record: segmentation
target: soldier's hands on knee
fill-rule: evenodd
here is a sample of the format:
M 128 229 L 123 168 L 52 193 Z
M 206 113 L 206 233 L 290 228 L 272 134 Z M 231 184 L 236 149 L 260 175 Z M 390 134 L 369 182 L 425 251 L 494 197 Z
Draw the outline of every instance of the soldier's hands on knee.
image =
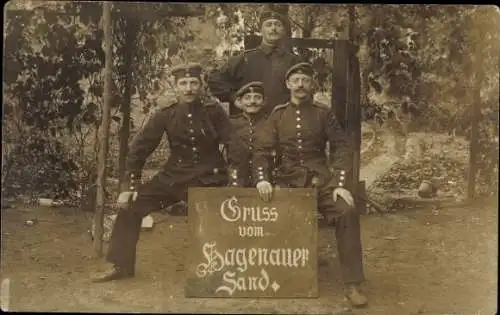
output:
M 349 206 L 354 207 L 354 199 L 351 193 L 346 189 L 341 187 L 338 187 L 333 190 L 333 200 L 335 203 L 340 196 Z
M 272 198 L 272 194 L 273 188 L 271 184 L 267 181 L 259 181 L 261 182 L 257 183 L 256 187 L 262 199 L 267 202 L 270 202 Z
M 130 202 L 135 201 L 137 197 L 137 192 L 131 191 L 123 191 L 125 192 L 121 192 L 118 198 L 117 203 L 118 207 L 121 208 L 125 208 L 129 206 Z

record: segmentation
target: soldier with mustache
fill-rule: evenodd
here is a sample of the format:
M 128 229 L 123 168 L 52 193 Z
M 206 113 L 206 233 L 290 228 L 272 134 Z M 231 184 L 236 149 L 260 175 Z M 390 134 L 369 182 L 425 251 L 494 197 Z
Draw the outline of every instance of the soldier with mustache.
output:
M 359 290 L 358 285 L 364 281 L 359 215 L 356 209 L 353 197 L 345 185 L 345 181 L 352 164 L 352 147 L 348 136 L 341 126 L 333 110 L 313 100 L 314 83 L 312 66 L 307 63 L 300 63 L 290 68 L 286 75 L 286 85 L 290 91 L 290 100 L 284 104 L 276 106 L 262 128 L 257 133 L 253 158 L 255 184 L 262 198 L 268 201 L 272 198 L 273 187 L 269 181 L 269 159 L 274 149 L 282 156 L 276 177 L 277 187 L 297 188 L 314 187 L 317 192 L 318 209 L 330 223 L 334 225 L 342 277 L 345 284 L 345 295 L 354 307 L 364 306 L 368 300 Z M 330 146 L 330 156 L 325 153 L 328 141 Z
M 229 169 L 229 185 L 232 187 L 253 187 L 252 168 L 252 160 L 255 147 L 254 143 L 256 131 L 261 128 L 265 120 L 262 109 L 265 105 L 263 82 L 250 82 L 239 89 L 235 95 L 242 112 L 231 115 L 231 121 L 233 128 L 233 132 L 230 138 L 227 153 Z
M 289 93 L 284 84 L 284 79 L 286 71 L 293 65 L 301 61 L 301 57 L 290 52 L 285 48 L 283 39 L 286 35 L 285 26 L 288 22 L 285 17 L 273 11 L 267 10 L 261 14 L 260 21 L 262 40 L 261 45 L 254 49 L 246 50 L 241 54 L 230 58 L 228 62 L 220 69 L 209 76 L 207 82 L 211 93 L 221 101 L 232 104 L 230 110 L 233 114 L 240 112 L 237 102 L 236 92 L 239 88 L 248 83 L 257 81 L 262 82 L 266 93 L 266 103 L 262 110 L 262 115 L 267 117 L 275 106 L 286 102 L 289 96 Z
M 162 104 L 163 108 L 154 114 L 133 141 L 127 160 L 129 187 L 126 191 L 121 192 L 117 202 L 120 209 L 112 230 L 109 249 L 106 257 L 110 268 L 92 278 L 94 282 L 100 282 L 133 277 L 135 272 L 136 249 L 143 217 L 154 211 L 166 208 L 181 201 L 186 201 L 188 187 L 210 187 L 227 185 L 226 163 L 219 149 L 220 144 L 227 145 L 228 137 L 232 132 L 229 118 L 221 105 L 210 100 L 204 100 L 202 96 L 202 67 L 196 63 L 176 66 L 172 71 L 177 99 L 167 104 Z M 168 136 L 171 152 L 162 170 L 155 175 L 151 181 L 141 184 L 141 171 L 147 159 L 160 143 L 164 134 Z

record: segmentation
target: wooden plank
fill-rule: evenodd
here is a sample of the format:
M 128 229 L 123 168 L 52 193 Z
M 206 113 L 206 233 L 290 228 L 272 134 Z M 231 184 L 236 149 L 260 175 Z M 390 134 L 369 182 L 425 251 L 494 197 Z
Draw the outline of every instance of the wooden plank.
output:
M 290 38 L 290 43 L 291 41 L 292 46 L 298 47 L 313 48 L 319 48 L 332 49 L 336 48 L 339 42 L 349 42 L 346 40 L 329 40 L 325 39 L 305 38 Z M 245 44 L 245 49 L 252 49 L 256 47 L 261 44 L 262 37 L 258 35 L 251 34 L 246 36 L 244 40 Z
M 317 238 L 316 195 L 313 189 L 282 189 L 275 191 L 272 202 L 268 203 L 261 200 L 256 189 L 252 188 L 190 188 L 188 192 L 188 209 L 189 231 L 191 240 L 187 258 L 188 271 L 185 291 L 186 297 L 268 297 L 294 298 L 318 296 L 317 271 Z

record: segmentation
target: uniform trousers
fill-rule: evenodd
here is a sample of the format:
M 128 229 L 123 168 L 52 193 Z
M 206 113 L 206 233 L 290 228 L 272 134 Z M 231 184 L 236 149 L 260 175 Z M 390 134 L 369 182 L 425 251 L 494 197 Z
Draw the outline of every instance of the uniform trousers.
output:
M 365 280 L 363 268 L 363 260 L 360 230 L 360 215 L 356 208 L 348 205 L 344 199 L 339 196 L 335 202 L 333 200 L 333 188 L 326 186 L 316 187 L 318 211 L 335 227 L 335 234 L 340 264 L 342 279 L 345 284 L 359 284 Z M 276 186 L 283 187 L 298 188 L 297 186 L 278 181 Z M 309 187 L 312 185 L 304 185 Z
M 209 178 L 206 176 L 199 176 L 183 182 L 175 182 L 173 183 L 169 180 L 165 180 L 165 175 L 159 173 L 150 181 L 143 185 L 139 186 L 137 199 L 131 204 L 129 208 L 119 211 L 113 227 L 108 252 L 106 258 L 107 261 L 121 267 L 133 271 L 135 267 L 136 255 L 136 248 L 139 238 L 140 231 L 143 218 L 152 212 L 161 210 L 182 201 L 187 201 L 188 187 L 213 187 L 224 186 L 228 183 L 226 177 L 214 175 Z

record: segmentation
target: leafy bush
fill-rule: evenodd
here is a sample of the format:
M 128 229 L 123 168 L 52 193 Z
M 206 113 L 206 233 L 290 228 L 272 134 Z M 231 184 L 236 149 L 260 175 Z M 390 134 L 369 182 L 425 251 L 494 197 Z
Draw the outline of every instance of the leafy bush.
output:
M 25 139 L 23 143 L 19 143 L 14 147 L 9 156 L 7 161 L 3 164 L 2 171 L 6 173 L 3 177 L 2 189 L 4 194 L 8 197 L 12 196 L 23 195 L 33 198 L 42 197 L 46 198 L 63 199 L 72 198 L 76 197 L 79 188 L 77 178 L 78 167 L 73 158 L 67 154 L 67 150 L 62 142 L 56 139 L 49 139 L 40 137 L 36 135 L 32 135 Z

